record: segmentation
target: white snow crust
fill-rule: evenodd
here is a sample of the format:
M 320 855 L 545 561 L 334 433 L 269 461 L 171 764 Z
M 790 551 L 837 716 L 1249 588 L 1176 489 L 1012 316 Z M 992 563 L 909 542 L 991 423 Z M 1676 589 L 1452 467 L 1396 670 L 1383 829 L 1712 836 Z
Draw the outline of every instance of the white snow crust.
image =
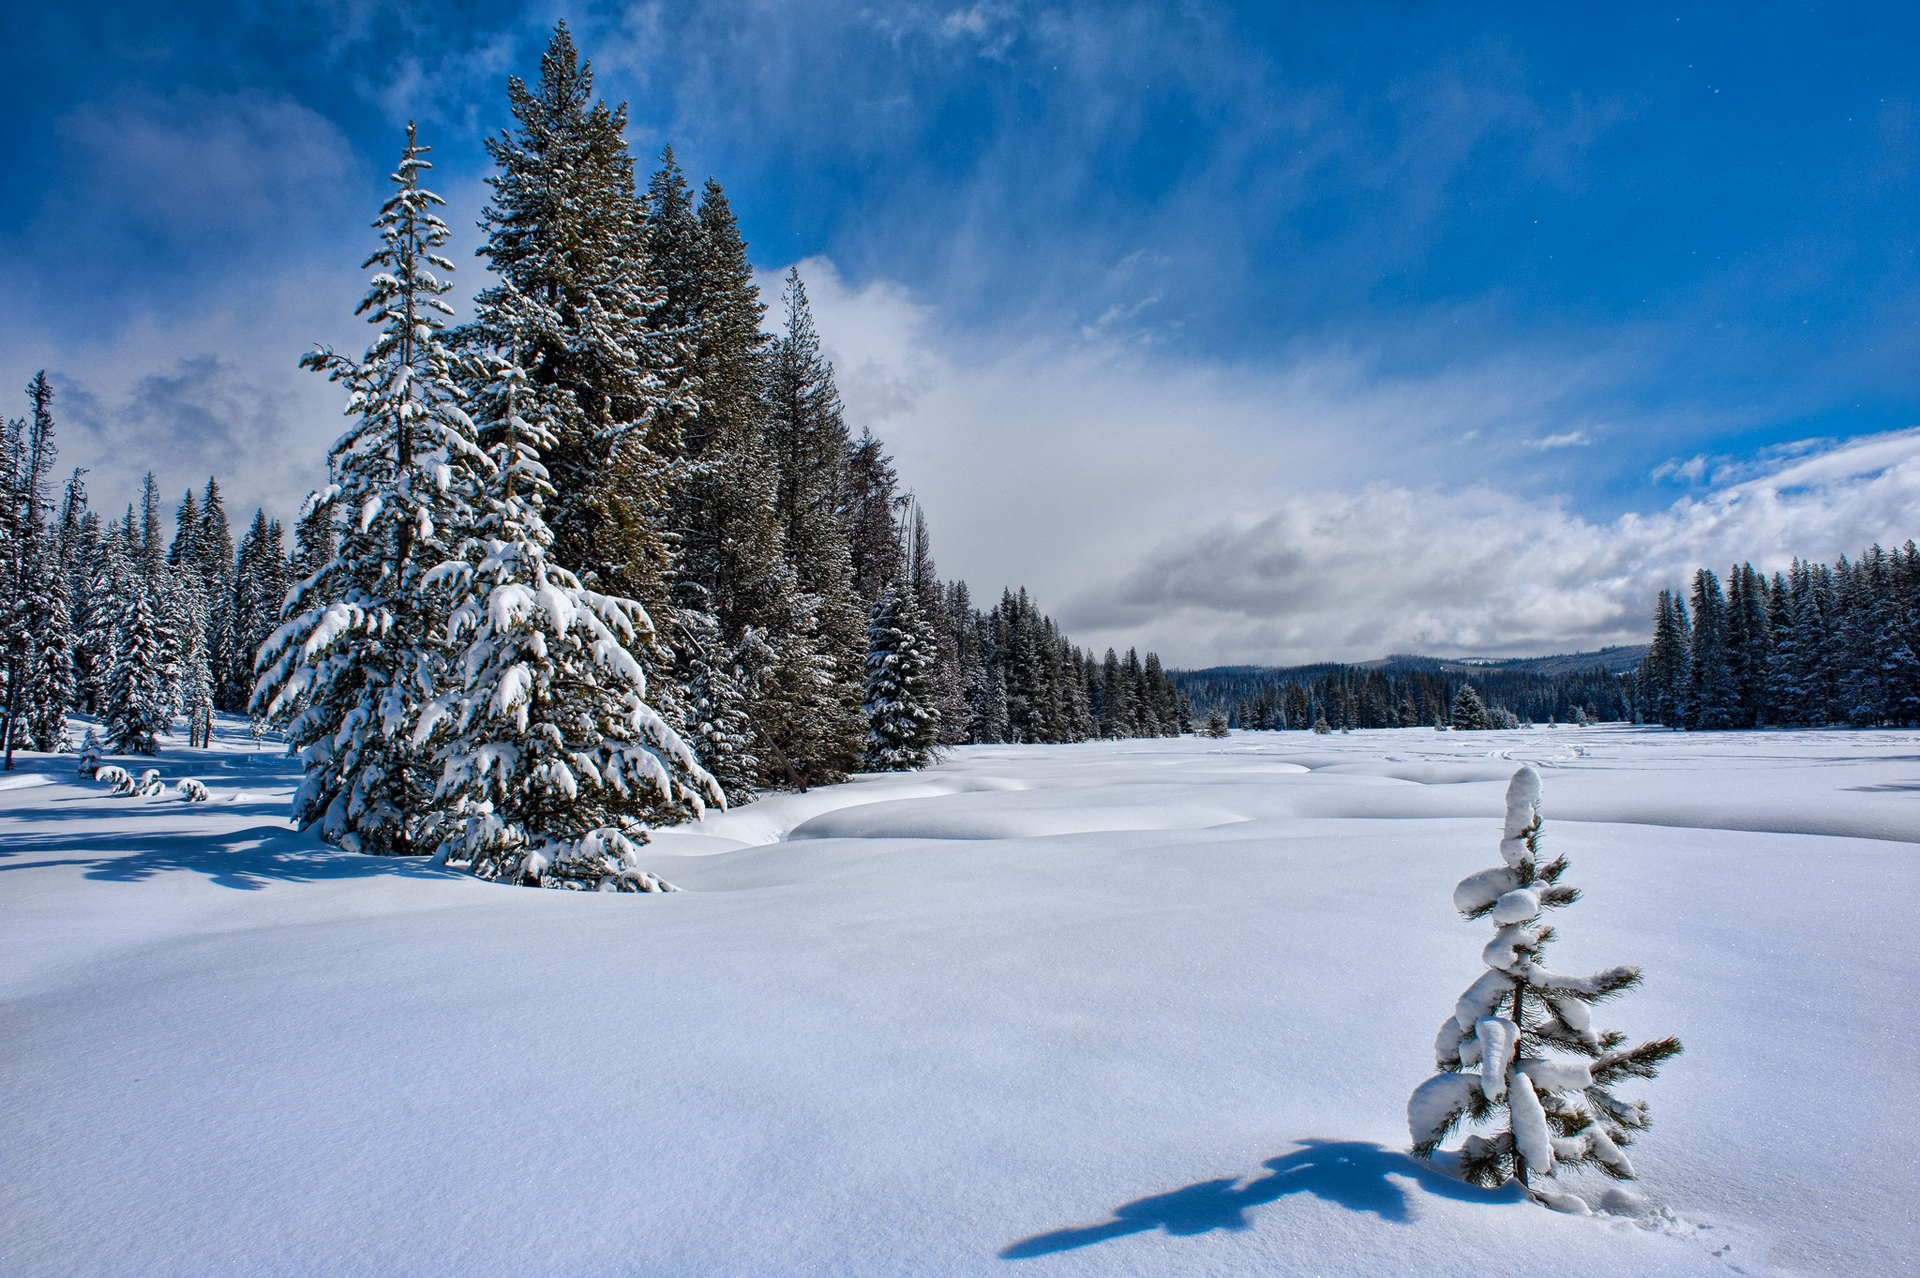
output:
M 935 769 L 773 797 L 656 836 L 639 861 L 684 892 L 622 896 L 502 888 L 423 864 L 340 854 L 286 827 L 292 765 L 222 718 L 214 748 L 108 762 L 160 774 L 166 794 L 139 798 L 75 776 L 72 759 L 23 754 L 0 796 L 0 1269 L 12 1276 L 323 1275 L 1482 1275 L 1893 1275 L 1912 1271 L 1920 1113 L 1910 1102 L 1920 999 L 1920 734 L 1834 731 L 1692 735 L 1620 727 L 1442 734 L 1416 730 L 957 749 Z M 1451 908 L 1454 885 L 1484 866 L 1516 764 L 1547 773 L 1545 856 L 1568 854 L 1585 897 L 1554 958 L 1572 972 L 1632 961 L 1646 984 L 1598 1018 L 1630 1039 L 1677 1033 L 1687 1053 L 1623 1094 L 1650 1101 L 1656 1124 L 1629 1150 L 1640 1178 L 1628 1195 L 1587 1172 L 1577 1189 L 1604 1210 L 1588 1219 L 1462 1185 L 1406 1157 L 1407 1094 L 1431 1070 L 1434 1017 L 1476 972 L 1486 929 Z M 1490 1014 L 1500 977 L 1459 999 L 1455 1038 Z M 171 787 L 199 779 L 212 801 L 183 802 Z

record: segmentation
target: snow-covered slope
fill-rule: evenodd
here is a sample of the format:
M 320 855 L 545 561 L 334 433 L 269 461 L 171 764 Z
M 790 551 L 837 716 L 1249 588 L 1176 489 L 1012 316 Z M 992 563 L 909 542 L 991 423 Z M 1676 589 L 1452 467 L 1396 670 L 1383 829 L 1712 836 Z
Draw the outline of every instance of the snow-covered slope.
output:
M 652 866 L 688 892 L 625 898 L 505 889 L 399 862 L 339 855 L 285 828 L 289 765 L 226 728 L 214 751 L 168 750 L 161 773 L 206 781 L 212 801 L 118 798 L 35 755 L 0 786 L 0 1271 L 10 1274 L 1545 1274 L 1907 1274 L 1915 1251 L 1915 1032 L 1920 736 L 1838 732 L 1687 737 L 1619 728 L 1495 733 L 1237 734 L 1228 740 L 966 748 L 932 771 L 771 798 L 656 839 Z M 1484 929 L 1452 914 L 1452 884 L 1495 854 L 1504 784 L 1518 759 L 1541 767 L 1549 847 L 1570 854 L 1587 899 L 1564 913 L 1555 955 L 1570 970 L 1638 962 L 1648 982 L 1602 1018 L 1633 1036 L 1678 1033 L 1688 1051 L 1646 1086 L 1656 1126 L 1635 1148 L 1643 1210 L 1579 1220 L 1442 1179 L 1404 1156 L 1406 1094 L 1431 1072 L 1433 1030 L 1477 968 Z

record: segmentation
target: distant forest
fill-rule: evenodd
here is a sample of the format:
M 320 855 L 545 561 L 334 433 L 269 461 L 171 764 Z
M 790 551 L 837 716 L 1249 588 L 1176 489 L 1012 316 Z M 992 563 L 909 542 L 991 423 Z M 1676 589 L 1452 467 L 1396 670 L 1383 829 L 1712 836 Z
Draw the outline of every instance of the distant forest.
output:
M 1634 718 L 1634 670 L 1645 649 L 1624 647 L 1570 656 L 1476 664 L 1409 655 L 1361 665 L 1325 663 L 1293 667 L 1227 667 L 1170 673 L 1175 685 L 1193 703 L 1196 722 L 1224 709 L 1230 727 L 1254 729 L 1306 729 L 1323 722 L 1329 729 L 1423 727 L 1454 723 L 1462 689 L 1470 687 L 1498 725 L 1507 714 L 1520 723 L 1615 721 Z

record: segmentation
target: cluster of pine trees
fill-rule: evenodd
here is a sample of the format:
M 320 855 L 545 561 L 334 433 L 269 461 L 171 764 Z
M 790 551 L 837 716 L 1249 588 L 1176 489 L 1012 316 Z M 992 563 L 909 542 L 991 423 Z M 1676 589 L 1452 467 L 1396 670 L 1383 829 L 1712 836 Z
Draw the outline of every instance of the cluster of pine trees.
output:
M 29 416 L 8 421 L 0 457 L 0 566 L 6 592 L 4 684 L 8 764 L 14 748 L 66 750 L 65 717 L 72 712 L 98 716 L 114 750 L 151 754 L 179 715 L 187 717 L 195 744 L 203 744 L 214 710 L 243 712 L 252 693 L 254 653 L 276 626 L 293 569 L 282 549 L 283 529 L 259 511 L 236 549 L 217 480 L 210 477 L 203 492 L 188 491 L 178 508 L 170 542 L 164 530 L 160 496 L 151 474 L 123 518 L 104 520 L 89 508 L 83 470 L 74 470 L 56 502 L 49 482 L 56 454 L 53 391 L 43 371 L 28 386 Z
M 509 82 L 514 127 L 487 143 L 495 165 L 480 251 L 494 274 L 466 324 L 451 324 L 442 201 L 420 184 L 430 165 L 410 126 L 361 311 L 379 334 L 363 357 L 316 351 L 305 363 L 346 387 L 348 425 L 300 522 L 307 554 L 286 595 L 282 624 L 259 650 L 253 712 L 281 726 L 306 768 L 294 819 L 348 848 L 385 853 L 435 852 L 490 878 L 645 891 L 661 886 L 634 863 L 645 830 L 772 787 L 804 788 L 860 770 L 924 767 L 941 744 L 1178 732 L 1182 705 L 1156 658 L 1094 661 L 1020 594 L 978 613 L 962 584 L 939 581 L 923 516 L 871 434 L 851 438 L 797 271 L 787 277 L 779 333 L 769 336 L 742 238 L 722 188 L 710 179 L 696 199 L 669 149 L 644 187 L 624 141 L 625 109 L 602 103 L 563 23 L 546 50 L 538 85 Z
M 1174 678 L 1184 699 L 1190 699 L 1203 712 L 1222 710 L 1231 726 L 1259 730 L 1311 729 L 1322 726 L 1329 730 L 1446 726 L 1461 729 L 1509 727 L 1529 723 L 1625 720 L 1632 717 L 1632 680 L 1598 667 L 1548 672 L 1491 668 L 1469 677 L 1433 658 L 1396 658 L 1376 667 L 1327 664 L 1288 668 L 1231 668 L 1178 672 Z
M 1173 736 L 1192 730 L 1190 703 L 1181 696 L 1156 654 L 1129 649 L 1123 656 L 1109 648 L 1101 659 L 1069 642 L 1052 619 L 1039 612 L 1025 590 L 1005 591 L 997 605 L 981 613 L 971 609 L 964 582 L 949 584 L 944 615 L 954 623 L 952 638 L 956 672 L 967 696 L 951 742 L 1059 743 L 1083 740 Z
M 1691 730 L 1834 725 L 1865 727 L 1920 724 L 1920 553 L 1911 539 L 1893 552 L 1874 544 L 1851 562 L 1844 556 L 1832 565 L 1795 560 L 1788 571 L 1768 578 L 1746 563 L 1731 570 L 1726 589 L 1713 571 L 1697 569 L 1688 600 L 1667 589 L 1659 595 L 1652 642 L 1634 680 L 1642 721 Z

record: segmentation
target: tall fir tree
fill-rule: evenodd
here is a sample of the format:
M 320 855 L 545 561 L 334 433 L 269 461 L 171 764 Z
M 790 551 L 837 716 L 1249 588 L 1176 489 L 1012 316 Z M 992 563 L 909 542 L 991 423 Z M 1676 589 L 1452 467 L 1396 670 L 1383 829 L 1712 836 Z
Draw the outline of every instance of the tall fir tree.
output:
M 1719 580 L 1713 572 L 1703 568 L 1696 571 L 1691 602 L 1693 625 L 1689 648 L 1689 667 L 1685 723 L 1688 728 L 1724 729 L 1735 725 L 1737 696 L 1729 659 L 1727 607 Z
M 258 509 L 251 525 L 242 538 L 238 549 L 234 586 L 228 612 L 228 640 L 219 677 L 220 707 L 232 713 L 246 712 L 254 680 L 255 657 L 280 623 L 281 612 L 289 584 L 289 566 L 285 557 L 280 526 Z
M 905 499 L 898 493 L 898 476 L 880 441 L 864 430 L 859 440 L 851 445 L 846 466 L 845 497 L 855 589 L 868 608 L 904 571 L 904 546 L 896 516 Z
M 909 495 L 903 521 L 906 542 L 905 561 L 906 586 L 912 591 L 934 653 L 933 704 L 941 723 L 940 741 L 944 745 L 962 744 L 968 740 L 969 708 L 958 643 L 947 609 L 946 590 L 938 575 L 925 514 L 917 499 Z
M 626 110 L 594 99 L 591 66 L 581 59 L 563 21 L 543 54 L 537 87 L 511 78 L 508 97 L 517 128 L 486 143 L 497 168 L 482 223 L 488 237 L 480 251 L 500 281 L 478 294 L 475 321 L 460 334 L 463 344 L 513 356 L 527 370 L 540 411 L 552 424 L 553 442 L 541 457 L 557 493 L 548 517 L 558 561 L 574 565 L 588 586 L 639 602 L 664 632 L 672 630 L 670 593 L 673 564 L 669 476 L 679 457 L 681 421 L 695 405 L 686 396 L 695 389 L 684 369 L 686 333 L 658 325 L 667 301 L 624 138 Z M 663 647 L 636 654 L 650 670 L 671 659 Z
M 1728 658 L 1734 696 L 1734 722 L 1738 727 L 1749 728 L 1766 723 L 1770 716 L 1767 692 L 1767 677 L 1772 641 L 1766 580 L 1748 562 L 1730 572 L 1728 610 Z
M 375 221 L 382 245 L 366 262 L 375 272 L 359 312 L 380 330 L 373 346 L 358 360 L 319 350 L 302 363 L 347 386 L 350 425 L 329 454 L 331 483 L 318 497 L 335 515 L 333 556 L 290 592 L 287 620 L 262 650 L 252 711 L 283 724 L 290 749 L 302 760 L 306 777 L 294 800 L 294 820 L 350 850 L 386 854 L 427 853 L 437 844 L 430 777 L 414 733 L 421 709 L 437 692 L 446 661 L 445 608 L 425 584 L 425 573 L 449 557 L 448 530 L 461 526 L 470 470 L 483 463 L 441 333 L 450 309 L 441 299 L 451 286 L 434 273 L 453 269 L 438 252 L 450 234 L 434 210 L 444 202 L 420 185 L 426 152 L 409 124 L 405 152 L 392 180 L 397 189 Z
M 1670 590 L 1662 590 L 1658 600 L 1653 638 L 1637 673 L 1637 685 L 1644 716 L 1650 721 L 1675 729 L 1685 725 L 1690 636 L 1684 606 Z
M 675 638 L 677 680 L 689 691 L 689 731 L 699 738 L 703 757 L 736 795 L 779 782 L 784 772 L 763 742 L 793 738 L 794 719 L 811 713 L 820 660 L 794 567 L 786 557 L 778 499 L 779 477 L 765 428 L 769 338 L 759 328 L 764 313 L 731 209 L 717 183 L 708 181 L 697 212 L 669 148 L 648 189 L 649 236 L 667 296 L 660 325 L 690 335 L 688 379 L 698 406 L 686 423 L 675 492 L 675 527 L 679 548 L 676 601 L 690 617 Z
M 823 358 L 804 287 L 796 268 L 786 278 L 783 332 L 772 348 L 767 393 L 766 438 L 778 478 L 776 507 L 780 515 L 782 548 L 794 573 L 800 616 L 770 676 L 787 713 L 766 731 L 764 756 L 787 782 L 800 787 L 837 780 L 860 766 L 866 733 L 864 700 L 867 609 L 856 587 L 845 501 L 848 436 L 830 364 Z
M 46 563 L 47 570 L 41 585 L 32 665 L 28 672 L 29 686 L 26 702 L 27 736 L 34 748 L 46 753 L 67 750 L 66 715 L 79 706 L 79 692 L 73 660 L 77 644 L 73 627 L 68 576 L 55 544 Z
M 0 570 L 4 570 L 4 616 L 0 616 L 0 640 L 4 640 L 5 706 L 5 768 L 11 771 L 16 744 L 36 744 L 43 739 L 34 725 L 58 721 L 65 711 L 70 688 L 62 672 L 70 667 L 72 635 L 53 615 L 65 606 L 54 583 L 61 571 L 47 483 L 55 457 L 52 387 L 43 369 L 28 384 L 29 416 L 7 424 L 0 469 Z
M 89 510 L 82 469 L 75 468 L 66 486 L 62 501 L 59 551 L 65 574 L 74 640 L 71 656 L 75 708 L 91 713 L 97 711 L 110 659 L 112 616 L 111 600 L 94 592 L 91 585 L 99 577 L 104 547 L 100 517 Z

